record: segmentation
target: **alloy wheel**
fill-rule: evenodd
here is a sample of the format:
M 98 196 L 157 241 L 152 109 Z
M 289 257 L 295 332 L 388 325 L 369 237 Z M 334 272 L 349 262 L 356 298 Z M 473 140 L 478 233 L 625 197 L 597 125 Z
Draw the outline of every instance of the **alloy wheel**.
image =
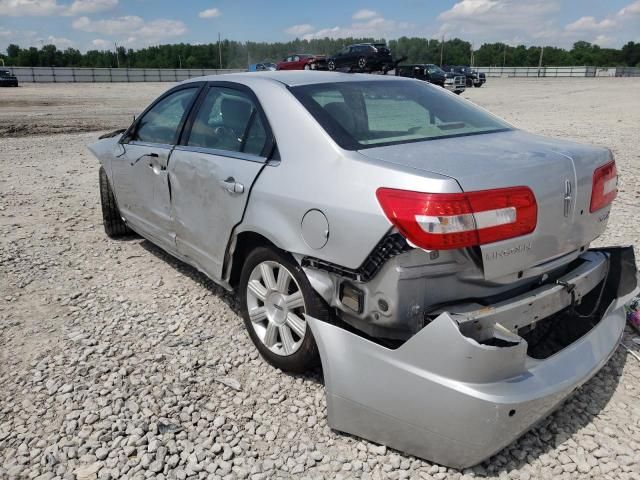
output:
M 365 68 L 366 66 L 366 58 L 362 57 L 358 60 L 358 66 L 361 70 Z
M 252 270 L 247 287 L 246 301 L 251 324 L 258 338 L 269 350 L 278 355 L 289 356 L 296 352 L 302 344 L 306 333 L 307 325 L 304 315 L 306 310 L 302 290 L 291 273 L 282 265 L 274 261 L 265 261 L 260 263 Z

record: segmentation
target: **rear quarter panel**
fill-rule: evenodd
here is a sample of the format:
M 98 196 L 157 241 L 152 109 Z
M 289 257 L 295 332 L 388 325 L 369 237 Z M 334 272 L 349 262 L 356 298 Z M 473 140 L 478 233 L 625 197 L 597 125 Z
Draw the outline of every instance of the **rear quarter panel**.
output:
M 410 168 L 395 166 L 364 157 L 360 153 L 341 150 L 284 85 L 264 87 L 256 83 L 253 88 L 265 111 L 276 139 L 281 159 L 280 164 L 267 166 L 253 185 L 249 202 L 242 222 L 235 232 L 252 231 L 262 234 L 279 247 L 294 254 L 307 255 L 351 268 L 358 267 L 378 242 L 390 229 L 391 225 L 378 204 L 375 193 L 379 186 L 437 192 L 460 192 L 460 186 L 451 178 Z M 302 237 L 301 223 L 305 213 L 312 209 L 322 210 L 329 223 L 329 234 L 327 244 L 320 249 L 311 248 Z

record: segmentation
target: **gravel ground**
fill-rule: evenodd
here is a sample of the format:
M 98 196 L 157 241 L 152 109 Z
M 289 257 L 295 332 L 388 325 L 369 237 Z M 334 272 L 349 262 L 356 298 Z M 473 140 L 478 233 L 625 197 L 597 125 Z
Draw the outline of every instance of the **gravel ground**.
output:
M 640 362 L 620 348 L 606 366 L 546 420 L 484 464 L 461 472 L 432 464 L 332 430 L 327 427 L 321 372 L 296 377 L 274 370 L 259 357 L 244 330 L 235 299 L 191 268 L 171 258 L 142 238 L 113 242 L 103 234 L 97 186 L 98 166 L 85 148 L 98 134 L 74 132 L 127 126 L 129 119 L 170 84 L 118 85 L 26 85 L 20 89 L 0 90 L 0 354 L 0 478 L 231 478 L 349 478 L 432 479 L 486 477 L 519 479 L 540 478 L 640 479 Z M 468 91 L 465 96 L 523 128 L 540 133 L 609 146 L 616 155 L 622 183 L 607 233 L 598 244 L 640 243 L 640 192 L 640 153 L 637 146 L 640 121 L 640 79 L 507 80 L 491 79 L 485 87 Z M 624 342 L 638 352 L 627 331 Z

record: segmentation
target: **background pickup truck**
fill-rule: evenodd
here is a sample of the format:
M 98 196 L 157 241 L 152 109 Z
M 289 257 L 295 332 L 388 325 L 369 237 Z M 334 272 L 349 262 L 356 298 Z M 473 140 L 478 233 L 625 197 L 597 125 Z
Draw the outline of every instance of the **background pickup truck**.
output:
M 447 72 L 455 73 L 460 75 L 464 75 L 466 80 L 466 87 L 473 87 L 480 88 L 486 81 L 486 76 L 484 73 L 480 73 L 476 70 L 468 66 L 446 66 L 442 68 Z
M 442 70 L 441 68 L 434 64 L 410 64 L 408 65 L 398 65 L 395 69 L 395 75 L 404 77 L 420 79 L 442 87 L 455 93 L 460 94 L 465 90 L 466 84 L 466 79 L 464 75 L 460 75 Z

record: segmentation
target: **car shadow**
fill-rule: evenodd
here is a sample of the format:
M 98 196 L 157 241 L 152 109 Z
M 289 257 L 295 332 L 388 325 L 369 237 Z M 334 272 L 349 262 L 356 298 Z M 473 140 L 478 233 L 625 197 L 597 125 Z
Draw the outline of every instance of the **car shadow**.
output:
M 178 259 L 161 248 L 146 239 L 142 239 L 140 246 L 153 255 L 168 264 L 176 271 L 189 278 L 194 282 L 207 289 L 213 294 L 223 301 L 236 314 L 241 318 L 241 312 L 239 303 L 234 293 L 228 291 L 221 286 L 217 284 L 203 273 L 190 265 Z
M 138 236 L 131 236 L 131 239 L 141 240 L 139 245 L 148 252 L 169 265 L 175 270 L 199 285 L 207 289 L 210 293 L 223 301 L 238 317 L 243 329 L 244 325 L 239 301 L 236 294 L 227 290 L 212 280 L 194 267 L 176 258 L 151 242 Z M 282 372 L 295 379 L 301 379 L 322 385 L 324 384 L 321 366 L 319 366 L 307 372 L 301 373 Z

